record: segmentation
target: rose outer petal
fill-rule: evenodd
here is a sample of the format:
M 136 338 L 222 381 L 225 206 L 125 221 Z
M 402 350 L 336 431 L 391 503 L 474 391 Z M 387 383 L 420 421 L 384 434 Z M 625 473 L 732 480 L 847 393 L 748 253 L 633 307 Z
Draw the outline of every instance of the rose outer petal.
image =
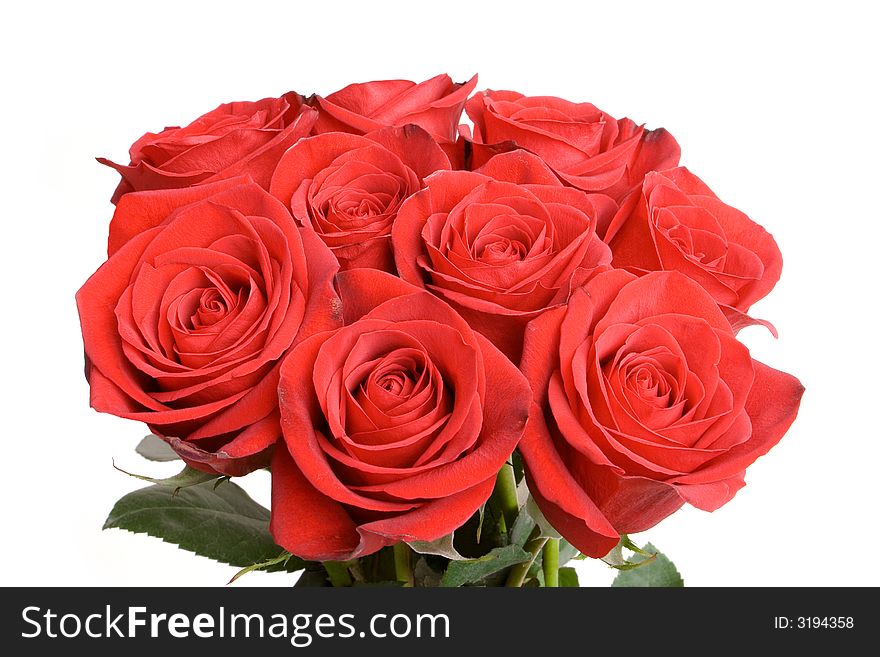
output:
M 174 210 L 209 197 L 221 191 L 248 183 L 248 179 L 242 176 L 207 184 L 173 190 L 153 190 L 124 195 L 117 204 L 110 226 L 108 249 L 108 256 L 112 256 L 127 242 L 134 237 L 150 229 L 165 223 Z
M 340 503 L 315 489 L 302 473 L 286 449 L 277 449 L 272 461 L 272 494 L 270 532 L 279 545 L 296 555 L 309 560 L 345 560 L 356 548 L 360 539 L 354 522 Z
M 338 273 L 336 281 L 340 296 L 344 300 L 343 309 L 344 321 L 346 325 L 353 323 L 369 313 L 383 302 L 393 298 L 420 292 L 421 288 L 415 286 L 399 278 L 374 269 L 360 268 Z
M 616 545 L 619 539 L 618 533 L 574 478 L 558 452 L 552 439 L 540 408 L 533 403 L 526 430 L 519 447 L 526 464 L 526 475 L 530 490 L 542 511 L 552 525 L 583 553 L 596 558 L 604 556 Z
M 705 484 L 726 480 L 738 474 L 777 444 L 796 418 L 804 388 L 798 379 L 791 375 L 774 369 L 758 361 L 754 361 L 755 379 L 744 407 L 752 423 L 752 434 L 749 440 L 735 446 L 724 456 L 716 459 L 694 473 L 685 475 L 673 481 L 678 484 Z

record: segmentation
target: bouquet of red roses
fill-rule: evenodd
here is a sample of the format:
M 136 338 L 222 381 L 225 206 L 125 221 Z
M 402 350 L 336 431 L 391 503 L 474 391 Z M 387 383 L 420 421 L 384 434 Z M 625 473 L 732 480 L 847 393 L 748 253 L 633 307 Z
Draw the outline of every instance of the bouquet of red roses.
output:
M 99 160 L 121 173 L 109 230 L 108 259 L 77 293 L 93 408 L 146 423 L 152 433 L 137 448 L 147 459 L 183 459 L 183 472 L 119 499 L 105 526 L 147 533 L 245 570 L 305 570 L 297 585 L 342 586 L 390 581 L 415 586 L 577 586 L 570 558 L 600 558 L 622 571 L 617 583 L 682 583 L 672 565 L 651 546 L 639 547 L 627 537 L 657 524 L 686 503 L 711 512 L 728 502 L 744 484 L 745 469 L 778 442 L 796 416 L 803 388 L 796 378 L 755 361 L 735 333 L 753 322 L 748 308 L 769 293 L 781 275 L 782 257 L 771 235 L 679 164 L 679 145 L 668 132 L 610 116 L 591 104 L 491 90 L 474 93 L 476 77 L 461 85 L 442 75 L 418 84 L 399 80 L 354 84 L 325 97 L 288 93 L 278 98 L 225 104 L 184 126 L 146 134 L 132 145 L 128 165 Z M 265 467 L 272 472 L 272 509 L 261 507 L 230 479 Z

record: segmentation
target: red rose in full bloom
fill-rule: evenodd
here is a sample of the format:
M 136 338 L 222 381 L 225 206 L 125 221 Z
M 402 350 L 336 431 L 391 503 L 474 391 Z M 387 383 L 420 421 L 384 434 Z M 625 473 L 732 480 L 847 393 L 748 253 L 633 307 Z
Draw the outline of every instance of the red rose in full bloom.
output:
M 245 177 L 182 189 L 127 193 L 119 202 L 110 227 L 109 258 L 77 293 L 93 408 L 99 411 L 146 422 L 155 434 L 162 436 L 192 467 L 237 476 L 268 464 L 271 449 L 281 434 L 276 393 L 281 359 L 297 340 L 341 324 L 341 312 L 332 282 L 339 264 L 313 232 L 298 227 L 280 202 Z
M 115 204 L 123 194 L 132 191 L 180 188 L 246 174 L 267 190 L 273 169 L 283 153 L 300 138 L 308 135 L 317 118 L 317 111 L 303 104 L 303 98 L 293 91 L 277 98 L 268 98 L 253 102 L 235 102 L 223 104 L 184 127 L 169 127 L 159 133 L 147 133 L 130 146 L 130 165 L 120 165 L 101 157 L 98 161 L 115 169 L 123 176 L 112 199 Z
M 664 129 L 648 130 L 627 118 L 616 119 L 588 103 L 574 103 L 555 97 L 528 97 L 516 92 L 489 90 L 477 94 L 466 103 L 467 114 L 473 121 L 474 162 L 479 167 L 495 150 L 507 148 L 505 142 L 528 150 L 540 156 L 565 182 L 584 191 L 604 193 L 619 201 L 640 184 L 648 171 L 675 167 L 679 161 L 680 149 L 674 138 Z
M 528 152 L 520 150 L 493 157 L 480 172 L 442 171 L 427 178 L 425 189 L 406 200 L 391 231 L 399 276 L 447 301 L 477 330 L 486 336 L 514 362 L 519 361 L 525 325 L 545 310 L 566 302 L 572 288 L 599 271 L 609 268 L 610 251 L 594 232 L 598 222 L 608 221 L 618 207 L 608 196 L 586 193 L 562 185 L 541 160 Z
M 699 178 L 683 167 L 647 174 L 640 192 L 629 197 L 612 221 L 604 238 L 612 250 L 614 265 L 637 274 L 659 270 L 674 270 L 685 274 L 703 286 L 722 307 L 732 324 L 737 328 L 754 322 L 744 315 L 751 305 L 768 294 L 779 280 L 782 267 L 782 256 L 772 236 L 742 212 L 722 202 Z
M 270 527 L 277 543 L 297 556 L 313 560 L 345 560 L 366 555 L 399 541 L 435 541 L 460 527 L 490 496 L 497 472 L 512 453 L 521 436 L 528 413 L 530 390 L 521 373 L 482 336 L 474 332 L 447 304 L 389 274 L 371 269 L 354 269 L 338 275 L 338 286 L 343 303 L 345 327 L 313 336 L 296 346 L 283 363 L 279 391 L 284 439 L 272 461 L 272 514 Z
M 600 558 L 618 541 L 618 534 L 646 530 L 686 503 L 710 511 L 727 503 L 744 484 L 744 470 L 778 442 L 795 418 L 803 389 L 798 380 L 752 359 L 746 347 L 739 343 L 715 301 L 697 284 L 678 272 L 655 272 L 639 278 L 620 269 L 600 274 L 572 295 L 569 305 L 544 314 L 528 326 L 521 368 L 532 386 L 535 398 L 525 436 L 520 445 L 530 489 L 544 515 L 562 535 L 584 553 Z
M 352 84 L 325 97 L 315 96 L 314 103 L 321 113 L 314 128 L 317 134 L 333 131 L 350 132 L 356 134 L 365 134 L 383 127 L 413 124 L 420 126 L 442 144 L 454 142 L 457 136 L 457 128 L 465 102 L 477 84 L 477 75 L 465 83 L 453 83 L 448 75 L 442 74 L 420 83 L 403 80 L 386 80 Z
M 301 140 L 283 155 L 272 178 L 269 192 L 286 205 L 300 224 L 314 229 L 338 259 L 342 270 L 359 267 L 370 267 L 395 273 L 394 258 L 391 249 L 391 228 L 403 200 L 422 188 L 424 178 L 435 171 L 450 168 L 449 159 L 429 134 L 414 124 L 400 128 L 385 128 L 362 136 L 338 132 L 331 132 Z

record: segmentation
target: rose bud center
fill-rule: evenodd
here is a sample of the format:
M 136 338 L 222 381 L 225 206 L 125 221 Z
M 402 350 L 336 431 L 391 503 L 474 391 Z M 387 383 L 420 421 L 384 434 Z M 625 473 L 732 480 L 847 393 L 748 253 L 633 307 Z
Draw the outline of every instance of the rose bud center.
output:
M 666 235 L 668 239 L 678 247 L 688 259 L 701 264 L 705 268 L 715 271 L 724 271 L 729 245 L 720 226 L 710 213 L 700 208 L 675 207 L 677 208 L 663 208 L 655 210 L 655 220 L 660 231 Z
M 348 229 L 365 227 L 377 222 L 382 223 L 388 221 L 397 210 L 403 199 L 407 194 L 407 182 L 398 176 L 355 162 L 348 162 L 321 184 L 314 197 L 314 205 L 319 223 L 322 216 L 335 229 Z

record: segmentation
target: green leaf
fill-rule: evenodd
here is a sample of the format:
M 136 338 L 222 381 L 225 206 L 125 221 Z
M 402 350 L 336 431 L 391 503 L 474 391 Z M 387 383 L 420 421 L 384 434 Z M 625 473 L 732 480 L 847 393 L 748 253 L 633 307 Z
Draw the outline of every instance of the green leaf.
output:
M 622 534 L 619 543 L 601 560 L 607 565 L 618 570 L 624 571 L 642 567 L 655 560 L 656 554 L 639 547 L 625 534 Z M 623 548 L 625 548 L 644 558 L 628 560 L 623 553 Z
M 512 566 L 529 560 L 532 556 L 520 547 L 515 544 L 493 549 L 487 554 L 473 560 L 451 561 L 441 581 L 441 587 L 457 587 L 467 584 L 475 584 L 487 577 Z
M 208 473 L 197 470 L 187 465 L 179 474 L 166 478 L 158 479 L 147 476 L 131 473 L 120 468 L 113 463 L 113 467 L 119 471 L 132 477 L 158 485 L 172 488 L 172 495 L 176 495 L 184 488 L 208 482 L 215 481 L 214 487 L 216 488 L 222 480 L 229 478 L 215 473 Z
M 614 558 L 614 561 L 609 561 L 607 557 L 603 560 L 606 564 L 619 571 L 627 571 L 645 567 L 656 560 L 656 554 L 648 553 L 644 555 L 640 552 L 638 558 L 634 556 L 632 560 L 628 560 L 622 556 L 622 551 L 620 551 L 620 555 Z
M 486 509 L 487 503 L 483 503 L 480 507 L 479 512 L 479 518 L 475 534 L 476 538 L 476 543 L 479 544 L 481 539 L 483 523 L 485 518 Z
M 157 436 L 150 434 L 141 440 L 135 449 L 138 454 L 151 461 L 164 462 L 179 460 L 180 458 L 167 443 Z
M 563 567 L 558 570 L 559 583 L 559 587 L 572 587 L 576 588 L 580 587 L 577 571 L 571 567 Z
M 644 549 L 639 547 L 630 539 L 628 535 L 625 534 L 621 535 L 620 545 L 625 548 L 633 552 L 641 555 L 647 557 L 652 556 L 652 553 Z
M 653 556 L 645 556 L 641 553 L 636 553 L 629 562 L 633 567 L 628 569 L 622 569 L 613 582 L 611 587 L 683 587 L 684 583 L 679 573 L 672 562 L 648 542 L 641 551 Z
M 251 572 L 259 570 L 282 569 L 286 569 L 289 563 L 292 559 L 298 561 L 298 558 L 294 557 L 290 552 L 284 551 L 275 558 L 248 566 L 237 572 L 230 580 L 228 584 L 232 583 L 241 577 Z M 304 565 L 297 569 L 301 569 Z
M 155 485 L 137 490 L 124 496 L 115 504 L 104 525 L 104 529 L 115 528 L 151 535 L 199 555 L 238 567 L 247 567 L 277 558 L 283 549 L 276 545 L 268 529 L 269 511 L 252 500 L 243 489 L 232 482 L 215 488 L 213 482 L 205 482 L 180 489 L 175 496 L 166 485 Z M 295 570 L 304 567 L 299 559 L 290 559 L 283 569 Z
M 543 588 L 546 586 L 543 572 L 541 568 L 534 570 L 534 563 L 529 571 L 530 573 L 523 585 L 523 587 L 530 588 Z
M 510 542 L 515 545 L 522 547 L 526 543 L 536 524 L 535 521 L 530 514 L 526 513 L 521 510 L 510 532 Z
M 406 543 L 415 551 L 420 554 L 430 554 L 444 557 L 451 560 L 464 560 L 465 558 L 458 552 L 454 546 L 454 532 L 434 541 L 414 541 Z
M 523 513 L 520 518 L 527 518 L 528 522 L 523 521 L 523 527 L 518 527 L 514 524 L 514 536 L 511 537 L 511 543 L 522 547 L 526 542 L 535 526 L 535 521 L 528 513 Z M 584 557 L 577 548 L 562 537 L 559 541 L 559 565 L 563 566 L 573 559 L 578 559 Z M 536 559 L 528 573 L 534 574 L 541 570 L 541 555 L 540 553 L 534 558 Z M 517 523 L 519 523 L 519 518 L 517 518 Z

